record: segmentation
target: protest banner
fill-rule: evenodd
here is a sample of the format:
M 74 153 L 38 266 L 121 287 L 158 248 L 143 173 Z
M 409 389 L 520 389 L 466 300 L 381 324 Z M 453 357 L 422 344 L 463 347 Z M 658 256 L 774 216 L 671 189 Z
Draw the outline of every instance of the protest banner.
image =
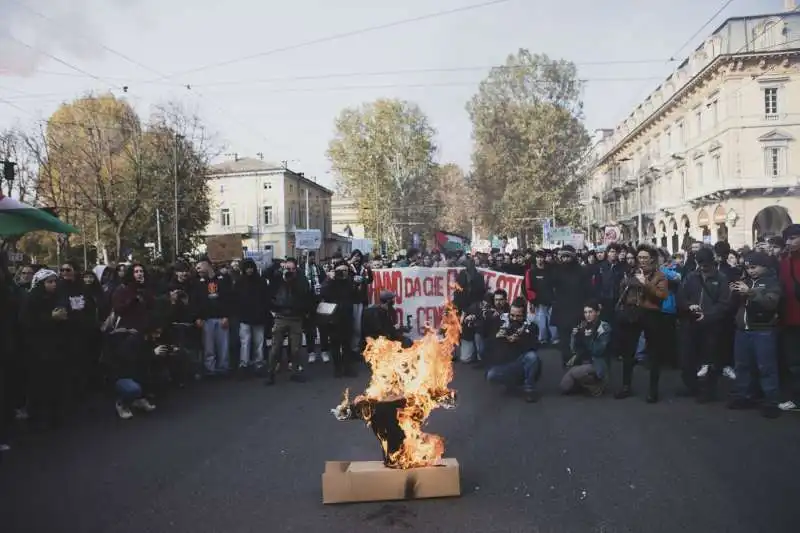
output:
M 425 334 L 426 326 L 437 328 L 441 325 L 445 301 L 452 301 L 456 286 L 457 277 L 462 268 L 443 268 L 411 267 L 406 268 L 378 269 L 374 271 L 374 279 L 369 293 L 370 303 L 377 302 L 380 291 L 389 290 L 395 294 L 396 325 L 401 326 L 408 326 L 412 329 L 409 335 L 413 338 L 418 338 Z M 479 268 L 489 291 L 503 289 L 509 294 L 509 301 L 524 294 L 524 277 Z

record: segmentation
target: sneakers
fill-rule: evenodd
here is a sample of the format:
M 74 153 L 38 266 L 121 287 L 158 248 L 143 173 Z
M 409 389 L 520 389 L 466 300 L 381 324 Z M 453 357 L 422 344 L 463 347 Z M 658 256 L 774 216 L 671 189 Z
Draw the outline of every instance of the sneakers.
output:
M 133 414 L 130 408 L 124 405 L 121 402 L 117 402 L 115 407 L 119 418 L 126 420 L 132 418 Z
M 28 419 L 29 415 L 27 409 L 23 407 L 15 410 L 15 419 L 18 421 L 23 421 Z
M 156 406 L 150 403 L 147 398 L 139 398 L 132 403 L 132 407 L 141 410 L 145 412 L 151 412 L 155 410 Z
M 731 380 L 736 380 L 736 376 L 735 372 L 733 368 L 729 366 L 725 366 L 723 369 L 722 374 L 725 377 Z
M 11 449 L 10 445 L 6 444 L 0 444 L 0 453 L 10 451 Z
M 324 351 L 321 354 L 321 358 L 323 363 L 329 363 L 331 360 L 330 354 L 328 352 Z
M 313 352 L 312 352 L 309 354 L 308 361 L 309 364 L 314 364 L 317 360 L 317 354 Z
M 700 378 L 706 377 L 709 371 L 709 365 L 706 364 L 701 366 L 696 375 L 699 379 Z
M 793 401 L 787 401 L 779 404 L 778 403 L 778 408 L 782 411 L 795 411 L 800 410 L 800 406 L 799 406 Z

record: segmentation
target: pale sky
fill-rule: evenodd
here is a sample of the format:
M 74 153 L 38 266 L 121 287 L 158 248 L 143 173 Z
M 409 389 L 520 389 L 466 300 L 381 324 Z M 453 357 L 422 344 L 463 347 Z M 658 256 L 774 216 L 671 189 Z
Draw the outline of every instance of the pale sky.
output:
M 682 59 L 727 17 L 782 11 L 784 0 L 734 0 L 689 43 L 685 44 L 727 2 L 723 0 L 673 0 L 662 2 L 639 0 L 505 0 L 486 6 L 333 39 L 325 38 L 481 3 L 477 0 L 297 0 L 291 1 L 195 0 L 0 0 L 0 128 L 32 124 L 49 116 L 59 105 L 88 91 L 122 93 L 121 86 L 128 86 L 127 99 L 145 116 L 154 103 L 176 100 L 196 109 L 227 152 L 254 157 L 259 151 L 270 161 L 289 160 L 289 166 L 332 186 L 325 154 L 335 118 L 342 108 L 384 97 L 416 101 L 438 131 L 439 160 L 469 167 L 472 134 L 465 106 L 490 67 L 504 62 L 506 56 L 520 48 L 576 62 L 586 85 L 584 96 L 587 128 L 613 127 L 677 65 L 668 58 Z

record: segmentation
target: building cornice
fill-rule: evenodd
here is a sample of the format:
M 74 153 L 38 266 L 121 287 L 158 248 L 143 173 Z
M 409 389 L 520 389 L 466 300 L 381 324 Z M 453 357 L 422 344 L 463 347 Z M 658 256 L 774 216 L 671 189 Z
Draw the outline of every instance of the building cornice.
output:
M 652 113 L 635 127 L 609 150 L 598 158 L 595 168 L 605 165 L 628 146 L 633 140 L 666 115 L 669 110 L 680 103 L 682 99 L 690 94 L 696 87 L 710 78 L 712 73 L 716 72 L 723 65 L 747 60 L 758 59 L 763 60 L 777 58 L 787 59 L 793 56 L 800 56 L 800 49 L 796 48 L 789 50 L 780 50 L 765 52 L 754 52 L 734 54 L 722 54 L 716 57 L 697 74 Z

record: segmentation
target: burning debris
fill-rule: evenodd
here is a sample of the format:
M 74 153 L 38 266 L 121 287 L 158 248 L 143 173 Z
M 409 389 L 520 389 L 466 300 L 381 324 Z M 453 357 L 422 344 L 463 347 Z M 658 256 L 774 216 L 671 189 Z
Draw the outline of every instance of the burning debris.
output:
M 456 406 L 456 392 L 448 387 L 453 377 L 452 353 L 459 343 L 461 324 L 455 308 L 448 301 L 443 317 L 442 326 L 439 332 L 430 327 L 424 336 L 408 348 L 402 348 L 401 343 L 384 338 L 368 339 L 364 356 L 372 371 L 371 380 L 365 392 L 351 401 L 347 389 L 340 405 L 331 411 L 338 420 L 364 420 L 380 441 L 383 451 L 385 467 L 399 469 L 439 465 L 444 452 L 444 440 L 441 436 L 424 433 L 421 429 L 432 411 L 437 407 L 452 408 Z

